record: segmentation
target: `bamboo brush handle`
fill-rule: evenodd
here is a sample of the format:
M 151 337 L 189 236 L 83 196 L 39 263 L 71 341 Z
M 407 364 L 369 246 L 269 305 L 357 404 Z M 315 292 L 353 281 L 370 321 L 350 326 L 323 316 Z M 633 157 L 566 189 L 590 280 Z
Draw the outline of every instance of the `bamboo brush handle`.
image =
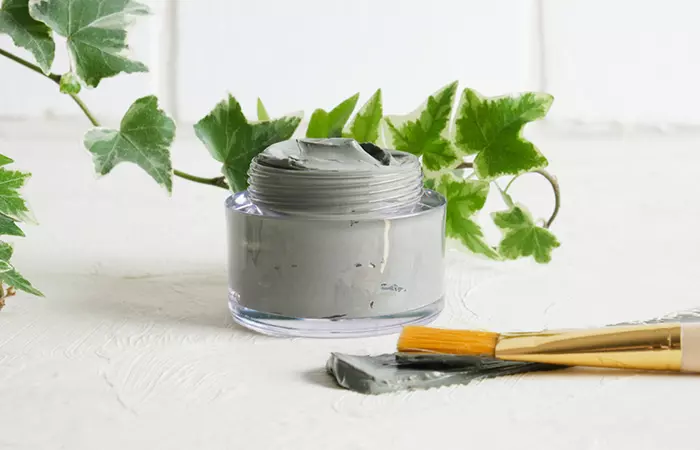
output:
M 660 324 L 607 327 L 603 329 L 551 331 L 528 333 L 501 334 L 495 347 L 495 356 L 503 360 L 537 362 L 581 366 L 651 370 L 663 370 L 700 373 L 700 323 L 670 324 Z

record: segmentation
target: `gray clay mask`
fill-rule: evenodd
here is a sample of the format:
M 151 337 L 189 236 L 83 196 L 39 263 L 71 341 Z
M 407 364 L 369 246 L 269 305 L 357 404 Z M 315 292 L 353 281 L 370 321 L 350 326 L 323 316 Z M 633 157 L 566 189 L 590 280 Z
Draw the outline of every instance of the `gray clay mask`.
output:
M 420 162 L 415 155 L 384 149 L 372 144 L 360 144 L 351 138 L 289 140 L 272 145 L 253 160 L 249 172 L 249 188 L 227 200 L 230 305 L 234 318 L 242 324 L 269 334 L 330 337 L 372 335 L 396 331 L 406 323 L 423 323 L 435 317 L 443 306 L 443 275 L 445 200 L 439 193 L 424 189 Z

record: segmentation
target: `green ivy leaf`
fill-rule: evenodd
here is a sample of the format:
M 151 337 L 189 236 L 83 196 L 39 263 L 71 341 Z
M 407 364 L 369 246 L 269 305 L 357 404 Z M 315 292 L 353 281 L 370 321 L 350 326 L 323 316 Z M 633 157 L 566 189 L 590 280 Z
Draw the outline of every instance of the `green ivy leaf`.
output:
M 93 154 L 93 159 L 97 172 L 103 175 L 108 173 L 118 164 L 125 161 L 137 164 L 170 192 L 172 188 L 172 168 L 169 149 L 175 134 L 175 123 L 162 110 L 158 109 L 158 99 L 154 96 L 148 96 L 136 100 L 123 117 L 119 130 L 103 128 L 96 128 L 90 131 L 85 135 L 84 142 L 85 147 Z
M 30 176 L 30 174 L 18 171 L 8 170 L 3 167 L 0 170 L 0 214 L 10 217 L 13 221 L 19 221 L 30 220 L 29 210 L 25 201 L 20 195 L 19 190 Z
M 386 117 L 385 119 L 391 139 L 390 146 L 398 150 L 405 151 L 422 157 L 423 165 L 430 171 L 438 171 L 447 167 L 457 161 L 457 156 L 451 143 L 447 138 L 448 127 L 458 83 L 456 81 L 439 90 L 428 98 L 427 102 L 411 114 L 403 117 Z
M 327 137 L 342 137 L 342 131 L 353 112 L 359 99 L 359 93 L 356 94 L 342 102 L 328 113 L 329 123 L 329 132 Z
M 266 148 L 274 143 L 290 139 L 301 120 L 301 116 L 291 116 L 263 122 L 249 123 L 243 113 L 240 105 L 234 97 L 230 95 L 222 101 L 205 117 L 198 122 L 194 127 L 197 136 L 215 159 L 223 164 L 222 171 L 226 177 L 233 192 L 247 189 L 247 173 L 252 159 Z
M 32 286 L 30 282 L 25 279 L 10 263 L 11 258 L 13 253 L 13 249 L 11 245 L 5 242 L 0 241 L 0 282 L 19 290 L 38 296 L 43 296 L 42 292 Z
M 503 189 L 496 183 L 494 183 L 497 187 L 502 199 L 508 208 L 512 208 L 515 204 L 511 196 Z
M 503 232 L 503 238 L 499 246 L 499 251 L 504 258 L 511 259 L 516 259 L 520 257 L 533 256 L 538 263 L 546 263 L 550 261 L 552 249 L 561 246 L 556 237 L 547 229 L 537 226 L 529 212 L 522 205 L 517 205 L 508 210 L 494 213 L 493 218 L 495 223 Z
M 484 239 L 483 233 L 479 225 L 473 220 L 473 216 L 483 208 L 489 191 L 489 183 L 481 180 L 459 180 L 451 175 L 444 175 L 439 181 L 436 189 L 447 198 L 446 225 L 446 235 L 459 240 L 472 251 L 486 256 L 493 259 L 499 259 L 499 255 Z
M 126 41 L 127 34 L 126 29 L 133 16 L 148 14 L 148 7 L 131 0 L 111 0 L 107 1 L 83 0 L 30 0 L 29 7 L 32 17 L 45 23 L 58 34 L 66 38 L 77 74 L 89 87 L 96 87 L 102 79 L 122 73 L 147 72 L 145 64 L 128 59 L 125 53 L 128 48 Z
M 543 118 L 552 104 L 553 97 L 547 94 L 537 93 L 526 93 L 513 97 L 483 98 L 475 91 L 465 88 L 458 109 L 455 144 L 464 153 L 470 155 L 475 154 L 474 167 L 476 174 L 482 179 L 491 179 L 504 175 L 516 175 L 533 169 L 545 167 L 548 163 L 546 159 L 533 144 L 522 137 L 522 128 L 529 122 Z
M 257 101 L 257 112 L 258 120 L 261 121 L 269 121 L 270 117 L 265 107 L 260 98 L 258 98 Z
M 18 236 L 22 237 L 25 236 L 24 232 L 16 225 L 16 221 L 10 217 L 0 213 L 0 235 L 5 235 Z
M 23 232 L 16 224 L 17 221 L 26 220 L 29 216 L 29 211 L 25 201 L 20 197 L 19 190 L 30 175 L 31 174 L 7 170 L 3 167 L 15 161 L 10 158 L 0 154 L 0 235 L 24 236 Z
M 342 131 L 353 112 L 359 98 L 359 92 L 342 102 L 329 112 L 327 112 L 322 109 L 318 109 L 314 111 L 310 119 L 306 137 L 313 138 L 329 138 L 342 136 Z
M 13 268 L 6 272 L 0 273 L 0 281 L 14 288 L 28 293 L 37 296 L 43 297 L 44 295 L 41 291 L 37 289 L 15 269 Z
M 329 134 L 329 116 L 327 112 L 321 109 L 317 109 L 312 113 L 306 133 L 306 138 L 327 138 Z
M 59 87 L 61 93 L 70 94 L 77 94 L 81 91 L 81 86 L 79 78 L 71 72 L 68 72 L 61 76 L 60 81 Z
M 3 167 L 15 161 L 10 158 L 0 154 L 0 235 L 24 236 L 23 232 L 16 224 L 17 221 L 26 219 L 29 215 L 29 211 L 26 204 L 19 194 L 19 190 L 30 175 L 31 174 L 9 171 L 3 168 Z
M 378 89 L 362 107 L 358 112 L 349 126 L 349 132 L 344 136 L 352 138 L 359 142 L 366 142 L 377 143 L 379 135 L 379 128 L 383 113 L 382 106 L 382 96 L 381 89 Z
M 6 156 L 0 154 L 0 167 L 7 165 L 14 162 L 15 161 Z
M 45 73 L 49 73 L 51 67 L 54 59 L 55 49 L 55 44 L 52 37 L 50 28 L 43 23 L 33 19 L 30 15 L 28 3 L 28 0 L 4 0 L 0 9 L 0 34 L 8 34 L 12 39 L 14 44 L 31 52 L 38 64 Z
M 19 195 L 19 191 L 30 174 L 5 169 L 4 167 L 14 161 L 4 155 L 0 155 L 0 235 L 25 236 L 16 223 L 30 216 L 26 203 Z M 0 282 L 20 290 L 39 296 L 44 295 L 35 288 L 23 277 L 18 273 L 10 263 L 13 250 L 10 244 L 0 241 Z
M 7 262 L 10 260 L 13 254 L 13 247 L 9 244 L 5 242 L 1 241 L 0 242 L 0 260 Z

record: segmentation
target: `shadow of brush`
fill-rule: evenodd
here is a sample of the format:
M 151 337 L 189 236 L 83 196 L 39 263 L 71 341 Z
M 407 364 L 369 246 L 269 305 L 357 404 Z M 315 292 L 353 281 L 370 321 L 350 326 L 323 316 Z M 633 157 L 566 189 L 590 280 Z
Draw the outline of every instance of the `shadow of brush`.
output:
M 652 371 L 625 369 L 574 366 L 551 371 L 533 373 L 531 376 L 535 376 L 543 378 L 551 377 L 562 378 L 599 378 L 607 376 L 613 377 L 638 376 L 686 376 L 689 374 L 667 371 Z

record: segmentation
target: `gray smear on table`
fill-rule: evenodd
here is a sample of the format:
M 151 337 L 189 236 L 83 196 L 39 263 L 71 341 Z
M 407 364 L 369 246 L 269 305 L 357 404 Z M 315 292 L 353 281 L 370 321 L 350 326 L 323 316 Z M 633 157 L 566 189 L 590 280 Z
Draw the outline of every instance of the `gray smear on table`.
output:
M 333 375 L 340 386 L 358 392 L 368 394 L 377 394 L 409 389 L 424 389 L 455 384 L 469 384 L 472 380 L 536 371 L 560 369 L 567 366 L 536 363 L 509 362 L 487 357 L 446 355 L 414 355 L 390 354 L 375 356 L 361 356 L 333 353 L 327 364 L 327 370 Z
M 506 361 L 484 356 L 441 355 L 431 354 L 387 354 L 375 356 L 360 356 L 337 353 L 332 353 L 326 365 L 327 371 L 334 377 L 340 386 L 360 393 L 371 394 L 378 394 L 403 390 L 425 389 L 456 384 L 468 384 L 474 380 L 539 371 L 563 369 L 570 366 L 537 363 Z M 700 321 L 700 307 L 647 320 L 619 323 L 609 326 L 622 326 L 627 325 Z

